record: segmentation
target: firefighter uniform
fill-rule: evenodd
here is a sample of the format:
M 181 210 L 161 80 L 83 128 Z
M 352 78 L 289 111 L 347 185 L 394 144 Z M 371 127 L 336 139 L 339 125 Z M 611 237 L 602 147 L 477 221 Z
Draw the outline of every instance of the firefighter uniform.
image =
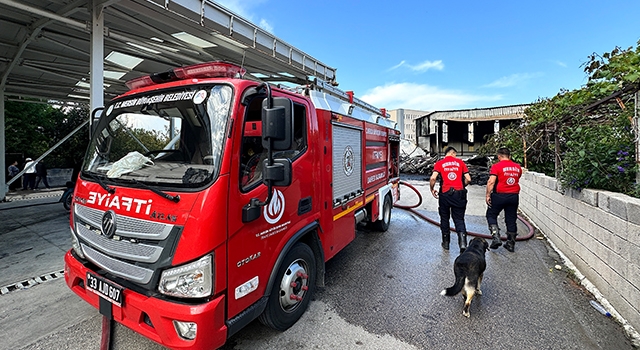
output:
M 460 159 L 455 157 L 455 149 L 453 153 L 447 153 L 447 156 L 437 162 L 434 166 L 434 174 L 438 173 L 440 181 L 440 189 L 438 195 L 440 226 L 442 234 L 442 246 L 445 250 L 449 250 L 450 232 L 450 219 L 452 217 L 458 237 L 458 241 L 461 252 L 465 250 L 467 245 L 466 238 L 466 227 L 464 219 L 467 203 L 467 193 L 465 179 L 469 172 L 467 165 Z
M 510 159 L 505 157 L 491 167 L 490 172 L 490 177 L 495 177 L 495 180 L 490 182 L 495 183 L 490 194 L 490 206 L 488 206 L 486 213 L 487 222 L 493 238 L 491 245 L 492 250 L 498 248 L 501 244 L 497 219 L 501 211 L 504 210 L 505 222 L 507 230 L 507 242 L 504 244 L 506 249 L 513 252 L 513 248 L 515 243 L 515 238 L 517 234 L 517 213 L 519 202 L 519 193 L 520 191 L 519 180 L 522 174 L 522 169 L 520 165 Z

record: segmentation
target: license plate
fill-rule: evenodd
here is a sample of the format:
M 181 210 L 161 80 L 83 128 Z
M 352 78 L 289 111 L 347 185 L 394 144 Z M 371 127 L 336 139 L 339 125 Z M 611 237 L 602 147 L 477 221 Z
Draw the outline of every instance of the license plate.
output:
M 116 284 L 101 277 L 95 275 L 87 271 L 86 280 L 87 291 L 88 290 L 106 299 L 112 303 L 118 306 L 122 306 L 124 288 Z

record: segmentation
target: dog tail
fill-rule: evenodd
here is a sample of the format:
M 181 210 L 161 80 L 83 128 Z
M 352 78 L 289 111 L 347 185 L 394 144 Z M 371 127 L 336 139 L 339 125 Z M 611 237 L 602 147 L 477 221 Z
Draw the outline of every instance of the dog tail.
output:
M 454 296 L 458 294 L 462 289 L 464 285 L 465 279 L 463 276 L 456 276 L 456 280 L 454 285 L 451 287 L 444 289 L 440 294 L 444 296 Z

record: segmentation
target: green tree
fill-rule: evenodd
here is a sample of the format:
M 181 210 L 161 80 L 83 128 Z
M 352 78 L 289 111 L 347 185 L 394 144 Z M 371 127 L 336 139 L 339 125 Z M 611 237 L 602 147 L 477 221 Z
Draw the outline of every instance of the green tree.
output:
M 556 96 L 537 100 L 526 111 L 522 126 L 504 129 L 496 136 L 491 136 L 480 152 L 492 155 L 497 147 L 504 145 L 512 148 L 516 156 L 525 161 L 529 169 L 553 176 L 558 172 L 560 181 L 565 188 L 596 188 L 620 192 L 640 197 L 640 187 L 634 180 L 638 168 L 635 162 L 634 132 L 631 124 L 634 107 L 634 95 L 640 85 L 640 46 L 624 49 L 617 48 L 602 55 L 594 53 L 583 67 L 589 81 L 582 88 L 570 91 L 562 89 Z M 555 163 L 557 156 L 561 161 L 556 170 Z
M 124 128 L 120 128 L 114 132 L 113 139 L 110 150 L 110 157 L 112 161 L 115 161 L 134 151 L 144 154 L 152 150 L 161 150 L 170 141 L 168 135 L 154 130 L 150 130 L 139 128 L 129 129 L 127 133 Z M 146 151 L 140 144 L 141 142 L 147 149 Z
M 7 153 L 22 154 L 23 158 L 30 157 L 35 159 L 43 154 L 88 118 L 88 108 L 57 108 L 51 105 L 36 103 L 7 101 L 5 105 L 6 127 L 5 136 L 6 134 L 5 148 Z M 82 159 L 88 143 L 88 125 L 74 135 L 45 158 L 48 167 L 73 167 L 75 162 Z

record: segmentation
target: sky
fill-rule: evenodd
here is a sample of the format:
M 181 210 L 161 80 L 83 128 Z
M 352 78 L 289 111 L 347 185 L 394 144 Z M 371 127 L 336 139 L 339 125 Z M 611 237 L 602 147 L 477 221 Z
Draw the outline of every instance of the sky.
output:
M 431 0 L 386 1 L 334 0 L 310 1 L 270 0 L 219 0 L 220 4 L 323 63 L 336 69 L 340 89 L 354 91 L 355 96 L 379 108 L 435 111 L 492 107 L 532 103 L 541 98 L 552 98 L 563 89 L 572 90 L 581 88 L 588 80 L 583 66 L 592 53 L 603 54 L 617 48 L 636 47 L 640 36 L 640 0 L 511 0 L 507 1 L 489 0 L 480 1 L 462 0 L 435 1 Z

